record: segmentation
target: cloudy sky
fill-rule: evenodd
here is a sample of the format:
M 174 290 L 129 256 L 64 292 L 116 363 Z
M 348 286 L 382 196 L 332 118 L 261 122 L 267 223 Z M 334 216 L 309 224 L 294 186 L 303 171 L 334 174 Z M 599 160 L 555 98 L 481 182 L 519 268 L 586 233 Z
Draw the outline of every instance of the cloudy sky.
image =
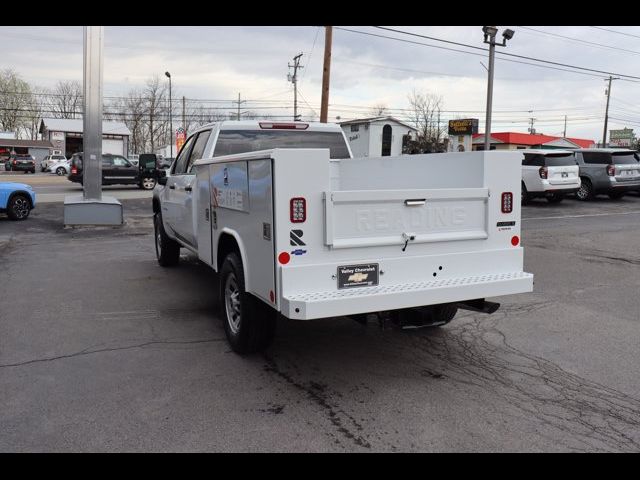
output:
M 171 71 L 175 98 L 218 100 L 210 103 L 226 111 L 235 108 L 231 102 L 240 94 L 247 100 L 242 109 L 275 115 L 293 115 L 293 85 L 287 81 L 288 65 L 296 54 L 303 53 L 299 77 L 300 107 L 303 115 L 319 115 L 324 37 L 324 27 L 185 27 L 105 27 L 104 92 L 106 96 L 120 96 L 135 87 L 142 87 L 149 77 Z M 369 107 L 384 103 L 395 117 L 406 119 L 408 105 L 407 96 L 411 91 L 440 95 L 443 100 L 442 119 L 477 117 L 483 130 L 486 99 L 486 52 L 365 26 L 334 27 L 329 120 L 368 117 Z M 606 98 L 604 73 L 565 71 L 556 68 L 569 68 L 498 55 L 496 61 L 493 131 L 527 131 L 530 116 L 538 133 L 562 134 L 565 114 L 567 118 L 567 136 L 601 139 Z M 637 100 L 640 89 L 640 70 L 637 66 L 640 53 L 640 27 L 608 26 L 499 26 L 517 31 L 506 48 L 497 47 L 498 51 L 587 68 L 637 77 L 613 81 L 609 128 L 640 128 L 640 109 Z M 82 27 L 0 27 L 0 69 L 11 68 L 33 85 L 52 87 L 58 80 L 82 80 Z M 390 28 L 484 48 L 481 26 L 400 27 Z M 353 32 L 345 29 L 406 40 L 401 41 Z M 515 63 L 506 59 L 537 64 Z

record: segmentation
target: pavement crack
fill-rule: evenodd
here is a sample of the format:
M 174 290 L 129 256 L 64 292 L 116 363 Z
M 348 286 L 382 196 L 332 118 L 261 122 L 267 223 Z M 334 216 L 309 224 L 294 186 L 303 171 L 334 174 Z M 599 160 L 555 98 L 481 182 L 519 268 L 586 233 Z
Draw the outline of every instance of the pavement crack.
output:
M 338 431 L 345 437 L 350 440 L 356 445 L 364 448 L 371 449 L 371 443 L 365 438 L 356 432 L 363 431 L 363 427 L 355 418 L 344 411 L 331 404 L 326 393 L 327 386 L 322 383 L 311 381 L 305 384 L 295 380 L 278 366 L 274 359 L 265 354 L 263 355 L 266 361 L 265 370 L 274 374 L 306 395 L 311 400 L 319 406 L 326 413 L 329 420 Z M 354 431 L 348 423 L 352 424 L 356 431 Z
M 442 372 L 448 380 L 486 390 L 499 397 L 526 415 L 537 419 L 538 424 L 560 432 L 563 444 L 568 448 L 574 450 L 586 449 L 590 451 L 640 451 L 640 400 L 596 382 L 589 380 L 567 371 L 551 361 L 526 353 L 509 344 L 505 334 L 495 327 L 499 321 L 517 312 L 536 310 L 540 306 L 532 303 L 518 306 L 509 306 L 500 314 L 494 314 L 491 319 L 481 319 L 474 316 L 464 323 L 453 326 L 436 334 L 424 334 L 413 337 L 412 349 L 420 352 L 414 356 L 417 370 L 423 375 L 425 370 Z M 558 442 L 558 436 L 553 436 L 550 441 Z M 541 437 L 548 436 L 539 430 Z
M 139 348 L 143 348 L 147 346 L 159 344 L 195 344 L 216 342 L 226 340 L 223 338 L 212 338 L 212 339 L 181 341 L 173 341 L 169 340 L 163 341 L 150 341 L 138 344 L 120 347 L 106 348 L 92 350 L 86 349 L 75 353 L 50 357 L 34 359 L 16 363 L 6 364 L 0 364 L 0 368 L 18 367 L 38 363 L 50 362 L 58 360 L 71 358 L 99 353 L 118 351 L 129 350 Z

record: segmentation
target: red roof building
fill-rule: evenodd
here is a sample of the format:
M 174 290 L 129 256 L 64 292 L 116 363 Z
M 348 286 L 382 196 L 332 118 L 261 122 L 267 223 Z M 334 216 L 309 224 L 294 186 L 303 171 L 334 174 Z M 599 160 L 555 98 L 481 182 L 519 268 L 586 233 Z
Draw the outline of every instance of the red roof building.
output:
M 502 150 L 511 150 L 533 148 L 547 148 L 551 149 L 556 148 L 565 149 L 588 148 L 592 148 L 596 146 L 596 142 L 590 139 L 568 138 L 539 134 L 535 134 L 512 132 L 497 132 L 491 134 L 491 149 Z M 484 146 L 485 138 L 484 134 L 473 134 L 472 146 L 473 150 L 483 150 Z

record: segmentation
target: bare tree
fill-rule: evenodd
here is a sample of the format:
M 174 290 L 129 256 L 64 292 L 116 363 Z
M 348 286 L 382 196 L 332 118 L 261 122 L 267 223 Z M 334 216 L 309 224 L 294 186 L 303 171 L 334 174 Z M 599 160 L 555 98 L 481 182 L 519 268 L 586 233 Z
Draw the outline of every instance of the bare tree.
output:
M 382 115 L 388 114 L 388 108 L 386 104 L 382 103 L 375 103 L 377 104 L 373 105 L 369 111 L 369 114 L 374 117 L 384 116 Z
M 440 151 L 443 147 L 445 128 L 441 125 L 440 116 L 443 102 L 441 96 L 428 93 L 424 94 L 418 93 L 414 90 L 408 97 L 409 102 L 411 109 L 410 115 L 412 120 L 418 131 L 417 138 L 414 142 L 413 148 L 418 150 L 418 153 Z
M 116 121 L 124 122 L 131 132 L 129 143 L 129 148 L 132 153 L 145 153 L 148 140 L 146 132 L 147 112 L 147 104 L 142 92 L 138 89 L 133 89 L 128 92 L 127 96 L 111 103 L 105 110 L 105 118 Z
M 169 120 L 168 116 L 169 114 L 167 94 L 167 89 L 165 85 L 161 83 L 157 75 L 148 80 L 145 88 L 142 93 L 142 97 L 144 101 L 147 121 L 146 126 L 147 141 L 146 144 L 149 152 L 153 152 L 159 147 L 166 146 Z
M 54 118 L 71 119 L 80 118 L 83 105 L 83 99 L 82 84 L 78 81 L 59 81 L 51 92 L 49 100 L 51 113 Z
M 28 116 L 33 95 L 29 84 L 25 81 L 13 70 L 8 69 L 0 72 L 0 130 L 15 132 L 18 137 L 30 124 Z

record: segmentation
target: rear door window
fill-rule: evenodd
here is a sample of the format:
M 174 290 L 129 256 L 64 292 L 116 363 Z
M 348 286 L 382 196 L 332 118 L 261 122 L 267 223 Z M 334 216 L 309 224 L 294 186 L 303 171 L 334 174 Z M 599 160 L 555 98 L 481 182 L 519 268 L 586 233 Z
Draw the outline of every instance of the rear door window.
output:
M 193 164 L 196 160 L 203 158 L 205 148 L 211 133 L 211 130 L 207 130 L 199 133 L 196 141 L 195 142 L 187 165 L 186 172 L 191 172 Z
M 186 170 L 186 164 L 189 158 L 189 155 L 195 139 L 195 135 L 190 136 L 181 149 L 179 154 L 175 161 L 173 166 L 172 175 L 177 175 L 184 174 Z

